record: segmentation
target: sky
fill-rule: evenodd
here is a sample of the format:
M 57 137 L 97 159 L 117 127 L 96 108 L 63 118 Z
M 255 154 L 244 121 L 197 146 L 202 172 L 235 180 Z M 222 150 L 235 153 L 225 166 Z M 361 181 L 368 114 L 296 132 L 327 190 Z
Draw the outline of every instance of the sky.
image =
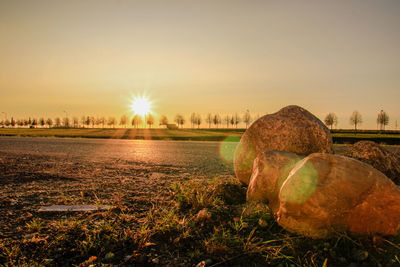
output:
M 383 108 L 390 117 L 389 129 L 395 129 L 396 119 L 400 126 L 400 1 L 394 0 L 283 1 L 251 0 L 154 1 L 50 0 L 0 0 L 0 113 L 0 118 L 51 117 L 75 116 L 111 116 L 132 115 L 130 105 L 134 97 L 145 95 L 152 101 L 152 111 L 155 117 L 166 115 L 171 121 L 178 112 L 188 117 L 193 111 L 204 116 L 208 113 L 228 114 L 249 112 L 254 116 L 258 114 L 273 113 L 285 106 L 293 104 L 304 107 L 322 120 L 331 111 L 339 117 L 338 128 L 351 128 L 349 117 L 355 109 L 363 116 L 362 129 L 376 129 L 376 116 Z

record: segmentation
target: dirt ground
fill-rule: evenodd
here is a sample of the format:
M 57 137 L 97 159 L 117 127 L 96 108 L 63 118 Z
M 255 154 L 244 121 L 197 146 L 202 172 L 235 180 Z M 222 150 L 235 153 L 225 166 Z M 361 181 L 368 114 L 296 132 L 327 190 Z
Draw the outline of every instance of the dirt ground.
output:
M 23 226 L 34 217 L 41 217 L 46 215 L 38 212 L 39 208 L 44 205 L 98 204 L 123 205 L 136 213 L 139 217 L 144 216 L 152 205 L 163 203 L 169 194 L 168 188 L 171 183 L 192 178 L 206 178 L 210 175 L 198 169 L 189 169 L 168 165 L 158 165 L 133 162 L 128 160 L 110 159 L 106 161 L 96 160 L 89 160 L 85 158 L 60 154 L 31 152 L 31 153 L 12 152 L 0 151 L 0 226 L 0 239 L 7 240 L 18 240 L 24 235 Z M 227 169 L 222 166 L 218 176 L 234 175 Z
M 234 177 L 232 169 L 222 165 L 212 171 L 199 168 L 187 168 L 164 164 L 157 165 L 137 162 L 118 158 L 103 160 L 99 158 L 92 159 L 71 154 L 54 153 L 10 151 L 0 150 L 0 242 L 10 244 L 20 242 L 27 234 L 25 226 L 35 218 L 48 218 L 56 219 L 68 218 L 65 213 L 44 213 L 38 211 L 41 206 L 60 204 L 70 205 L 83 204 L 106 204 L 114 207 L 123 206 L 135 214 L 136 220 L 132 221 L 133 227 L 141 228 L 140 218 L 144 218 L 152 207 L 170 201 L 171 197 L 170 185 L 175 182 L 193 179 L 206 179 Z M 341 154 L 345 152 L 346 146 L 336 146 L 336 153 Z M 389 149 L 398 153 L 400 147 L 395 147 Z
M 0 239 L 7 240 L 19 240 L 24 233 L 22 227 L 34 217 L 45 216 L 38 212 L 40 206 L 62 204 L 68 205 L 77 204 L 93 204 L 124 205 L 136 212 L 139 217 L 143 215 L 156 203 L 162 204 L 170 193 L 167 189 L 171 183 L 195 177 L 208 179 L 218 177 L 234 176 L 233 171 L 222 164 L 216 173 L 214 167 L 212 176 L 208 170 L 186 168 L 169 165 L 158 165 L 133 162 L 128 160 L 110 159 L 103 161 L 99 159 L 91 160 L 85 157 L 66 155 L 59 153 L 47 153 L 33 152 L 25 153 L 13 151 L 9 152 L 2 150 L 0 154 L 0 226 Z M 342 155 L 347 148 L 344 146 L 336 146 L 335 152 Z M 390 147 L 390 151 L 399 152 L 400 147 Z

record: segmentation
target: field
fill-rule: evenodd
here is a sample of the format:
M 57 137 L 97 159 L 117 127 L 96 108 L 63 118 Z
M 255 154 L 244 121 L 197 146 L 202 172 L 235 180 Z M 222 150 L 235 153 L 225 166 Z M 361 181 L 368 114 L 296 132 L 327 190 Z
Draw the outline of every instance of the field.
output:
M 174 130 L 162 129 L 145 129 L 117 128 L 113 129 L 105 128 L 104 129 L 92 128 L 38 128 L 34 129 L 20 128 L 0 128 L 0 136 L 56 137 L 85 138 L 124 139 L 155 140 L 178 140 L 201 141 L 222 141 L 228 137 L 230 138 L 230 141 L 239 141 L 241 135 L 244 133 L 245 129 L 186 129 L 188 128 Z M 371 140 L 381 144 L 392 145 L 400 145 L 400 131 L 386 131 L 366 130 L 354 132 L 353 130 L 333 130 L 332 133 L 334 144 L 351 144 L 361 140 Z
M 327 239 L 315 240 L 287 232 L 279 226 L 265 204 L 252 204 L 245 201 L 246 188 L 242 187 L 235 178 L 230 161 L 221 160 L 218 154 L 219 142 L 197 142 L 105 140 L 42 138 L 21 138 L 5 137 L 0 139 L 0 226 L 0 264 L 23 266 L 182 266 L 194 266 L 203 261 L 209 266 L 393 266 L 400 264 L 400 236 L 388 237 L 381 236 L 361 237 L 343 233 L 337 233 Z M 40 206 L 54 204 L 72 205 L 77 204 L 103 204 L 112 206 L 111 210 L 88 212 L 39 212 Z M 336 152 L 343 153 L 347 146 L 335 146 Z M 157 151 L 163 151 L 160 158 Z
M 143 129 L 121 128 L 110 129 L 72 128 L 67 129 L 61 128 L 39 128 L 35 129 L 17 128 L 2 128 L 0 131 L 0 136 L 19 136 L 42 137 L 64 137 L 81 138 L 128 139 L 159 140 L 181 140 L 204 141 L 221 141 L 228 136 L 233 136 L 240 137 L 244 130 L 242 129 L 235 130 L 215 129 L 179 129 L 175 130 L 161 129 Z

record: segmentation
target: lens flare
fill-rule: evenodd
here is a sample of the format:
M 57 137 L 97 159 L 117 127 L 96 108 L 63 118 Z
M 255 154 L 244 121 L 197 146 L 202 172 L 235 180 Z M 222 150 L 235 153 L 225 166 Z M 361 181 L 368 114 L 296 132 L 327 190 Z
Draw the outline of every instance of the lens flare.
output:
M 292 203 L 301 204 L 308 200 L 314 193 L 317 186 L 319 174 L 311 162 L 304 160 L 302 162 L 298 163 L 294 169 L 291 172 L 286 180 L 283 184 L 281 188 L 280 195 L 280 199 L 287 202 Z
M 240 137 L 238 136 L 226 136 L 223 141 L 220 142 L 219 147 L 219 155 L 224 161 L 228 163 L 232 163 L 233 161 L 235 151 L 237 144 L 238 146 L 238 141 L 240 141 Z

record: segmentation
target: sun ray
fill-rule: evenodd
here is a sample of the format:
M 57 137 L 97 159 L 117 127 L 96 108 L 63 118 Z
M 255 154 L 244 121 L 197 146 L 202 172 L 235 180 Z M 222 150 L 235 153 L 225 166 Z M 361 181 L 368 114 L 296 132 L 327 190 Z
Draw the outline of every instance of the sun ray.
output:
M 138 96 L 140 97 L 135 97 L 132 102 L 131 106 L 130 106 L 132 111 L 136 114 L 142 116 L 142 117 L 145 116 L 151 112 L 151 103 L 147 97 L 143 96 Z

